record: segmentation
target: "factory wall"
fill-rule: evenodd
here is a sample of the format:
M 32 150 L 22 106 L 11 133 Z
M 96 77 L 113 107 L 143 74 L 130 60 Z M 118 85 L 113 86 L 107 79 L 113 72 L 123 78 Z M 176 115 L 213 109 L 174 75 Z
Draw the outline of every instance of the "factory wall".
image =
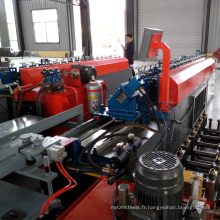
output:
M 164 31 L 162 41 L 167 43 L 171 49 L 171 56 L 175 57 L 186 54 L 191 54 L 195 55 L 197 50 L 201 50 L 202 42 L 202 38 L 204 18 L 204 0 L 165 0 L 138 0 L 138 47 L 140 48 L 144 27 L 147 27 L 161 29 Z M 162 58 L 162 54 L 160 51 L 158 58 Z
M 10 45 L 10 43 L 8 33 L 7 23 L 5 11 L 4 0 L 0 0 L 0 33 L 1 43 L 2 47 L 9 47 Z
M 28 51 L 66 51 L 68 52 L 70 50 L 68 30 L 67 9 L 67 8 L 66 4 L 59 3 L 46 0 L 20 0 L 19 3 L 20 7 L 21 19 L 22 23 L 23 31 L 25 46 L 25 50 Z M 32 10 L 45 9 L 51 9 L 56 8 L 57 10 L 58 17 L 59 37 L 60 42 L 58 43 L 35 43 L 34 30 L 32 19 Z M 59 0 L 65 2 L 67 2 L 64 0 Z
M 220 48 L 220 1 L 218 0 L 211 0 L 210 17 L 209 24 L 209 28 L 208 45 L 208 52 L 211 53 L 215 52 L 216 51 Z

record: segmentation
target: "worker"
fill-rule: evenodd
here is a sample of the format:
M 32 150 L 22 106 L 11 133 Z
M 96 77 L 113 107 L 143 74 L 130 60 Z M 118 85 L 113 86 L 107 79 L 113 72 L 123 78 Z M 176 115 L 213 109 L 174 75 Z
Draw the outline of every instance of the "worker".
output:
M 133 35 L 128 33 L 127 35 L 126 33 L 126 44 L 124 47 L 121 43 L 121 45 L 125 53 L 125 57 L 128 59 L 130 68 L 132 68 L 132 75 L 135 76 L 135 73 L 133 67 L 134 60 L 134 56 L 135 46 L 133 40 Z

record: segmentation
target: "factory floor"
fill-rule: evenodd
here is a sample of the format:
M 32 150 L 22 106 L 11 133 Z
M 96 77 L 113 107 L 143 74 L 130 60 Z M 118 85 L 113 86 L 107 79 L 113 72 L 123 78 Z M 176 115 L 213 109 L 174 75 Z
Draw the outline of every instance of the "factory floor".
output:
M 208 106 L 206 110 L 207 114 L 208 114 L 208 118 L 212 118 L 213 120 L 212 124 L 212 128 L 216 129 L 217 127 L 217 120 L 220 119 L 220 69 L 215 69 L 215 80 L 214 89 L 214 93 L 213 97 Z

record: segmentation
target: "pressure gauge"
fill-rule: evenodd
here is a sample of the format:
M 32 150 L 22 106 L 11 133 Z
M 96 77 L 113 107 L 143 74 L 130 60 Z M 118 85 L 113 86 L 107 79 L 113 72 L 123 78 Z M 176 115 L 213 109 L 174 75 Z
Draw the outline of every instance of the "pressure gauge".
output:
M 75 79 L 79 78 L 79 71 L 75 69 L 73 69 L 70 73 L 71 78 L 74 78 Z

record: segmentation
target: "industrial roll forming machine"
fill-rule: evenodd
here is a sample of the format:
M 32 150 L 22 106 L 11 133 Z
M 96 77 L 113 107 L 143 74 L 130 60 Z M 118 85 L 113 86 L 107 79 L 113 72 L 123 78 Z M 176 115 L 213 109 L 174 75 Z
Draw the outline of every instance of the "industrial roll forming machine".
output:
M 21 69 L 20 74 L 23 85 L 16 85 L 13 91 L 15 106 L 15 119 L 0 124 L 0 213 L 1 219 L 110 219 L 146 219 L 151 220 L 186 219 L 219 219 L 219 210 L 220 155 L 219 151 L 220 137 L 220 120 L 216 129 L 212 125 L 212 119 L 208 119 L 205 109 L 211 100 L 213 92 L 215 64 L 213 60 L 202 55 L 198 56 L 187 55 L 174 59 L 169 58 L 171 51 L 167 43 L 161 42 L 163 31 L 156 29 L 145 28 L 140 51 L 139 60 L 157 56 L 159 50 L 163 51 L 163 59 L 157 63 L 139 68 L 136 76 L 114 88 L 106 97 L 106 80 L 109 87 L 112 82 L 105 79 L 108 74 L 128 70 L 128 64 L 126 58 L 116 58 L 51 65 L 49 69 L 43 66 Z M 34 115 L 27 114 L 18 117 L 24 104 L 35 109 Z M 28 184 L 31 180 L 34 184 Z
M 31 65 L 28 67 L 23 64 L 19 71 L 15 68 L 4 69 L 0 70 L 0 94 L 7 96 L 8 104 L 5 108 L 9 109 L 9 119 L 15 118 L 27 114 L 49 117 L 79 105 L 83 103 L 84 117 L 85 121 L 92 118 L 92 113 L 97 110 L 101 103 L 105 103 L 105 99 L 117 89 L 123 81 L 127 81 L 131 76 L 131 71 L 129 67 L 127 58 L 110 57 L 112 58 L 93 59 L 82 61 L 75 57 L 75 62 L 71 62 L 58 64 L 51 63 L 47 60 L 39 64 L 39 66 Z M 93 109 L 89 108 L 88 104 L 94 97 L 91 95 L 87 97 L 87 91 L 92 91 L 89 87 L 93 85 L 88 82 L 92 80 L 92 76 L 96 79 L 98 84 L 101 84 L 102 94 L 103 94 L 101 99 L 96 100 Z M 115 83 L 114 80 L 116 76 L 120 78 Z M 107 87 L 107 83 L 112 86 Z

